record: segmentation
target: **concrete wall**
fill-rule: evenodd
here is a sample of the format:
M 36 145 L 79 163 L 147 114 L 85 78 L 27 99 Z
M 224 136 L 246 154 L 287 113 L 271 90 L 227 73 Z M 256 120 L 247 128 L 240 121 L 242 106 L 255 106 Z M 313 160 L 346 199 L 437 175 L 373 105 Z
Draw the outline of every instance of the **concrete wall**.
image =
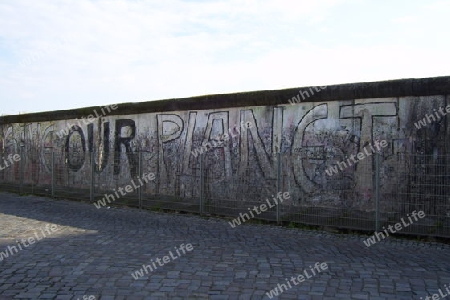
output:
M 91 107 L 75 110 L 0 117 L 0 151 L 7 155 L 19 153 L 20 142 L 24 144 L 26 153 L 30 153 L 26 163 L 38 165 L 32 173 L 41 183 L 50 182 L 50 151 L 56 151 L 73 175 L 89 188 L 89 151 L 96 151 L 96 172 L 109 179 L 111 189 L 117 178 L 134 178 L 137 174 L 138 150 L 146 151 L 144 171 L 154 172 L 157 178 L 149 190 L 157 194 L 181 195 L 189 188 L 192 173 L 198 168 L 198 158 L 191 152 L 228 132 L 230 140 L 208 151 L 205 158 L 210 177 L 224 181 L 239 178 L 243 181 L 262 186 L 276 179 L 276 153 L 281 152 L 284 158 L 283 185 L 293 192 L 292 204 L 301 203 L 339 207 L 346 196 L 340 192 L 351 189 L 358 195 L 352 206 L 369 210 L 373 196 L 373 155 L 334 176 L 326 176 L 325 170 L 377 141 L 386 140 L 389 145 L 381 150 L 384 168 L 382 174 L 386 189 L 397 189 L 395 185 L 389 185 L 398 167 L 414 168 L 404 154 L 448 154 L 450 145 L 450 122 L 443 116 L 424 127 L 419 130 L 414 124 L 428 115 L 435 114 L 435 110 L 450 104 L 450 76 L 424 79 L 410 79 L 370 83 L 362 83 L 320 87 L 309 87 L 275 91 L 263 91 L 234 94 L 205 96 L 183 99 L 174 99 L 152 102 L 119 104 L 115 107 Z M 262 189 L 247 192 L 246 197 L 265 197 Z M 80 119 L 94 115 L 93 123 L 87 124 Z M 59 134 L 68 128 L 68 134 Z

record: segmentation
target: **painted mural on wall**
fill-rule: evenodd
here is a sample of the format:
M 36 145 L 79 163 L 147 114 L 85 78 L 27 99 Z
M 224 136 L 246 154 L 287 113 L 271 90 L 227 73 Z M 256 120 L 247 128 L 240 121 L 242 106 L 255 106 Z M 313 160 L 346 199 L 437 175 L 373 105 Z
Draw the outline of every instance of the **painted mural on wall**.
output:
M 118 116 L 103 116 L 86 125 L 75 120 L 64 120 L 25 124 L 8 124 L 1 127 L 0 150 L 4 155 L 20 153 L 20 144 L 27 154 L 25 170 L 32 175 L 27 180 L 42 183 L 49 183 L 51 179 L 51 153 L 55 151 L 57 179 L 61 185 L 88 186 L 91 169 L 90 153 L 94 152 L 94 172 L 105 191 L 139 175 L 139 160 L 142 160 L 143 171 L 154 172 L 158 178 L 146 187 L 146 193 L 173 195 L 188 198 L 198 195 L 198 178 L 200 170 L 200 158 L 204 158 L 202 168 L 207 174 L 210 196 L 227 194 L 243 201 L 265 197 L 276 185 L 278 161 L 276 153 L 281 153 L 282 165 L 282 185 L 292 191 L 292 204 L 299 204 L 356 207 L 369 210 L 373 205 L 373 157 L 365 159 L 333 176 L 327 176 L 325 170 L 331 166 L 362 150 L 366 146 L 376 141 L 387 140 L 388 146 L 382 149 L 383 168 L 382 172 L 385 188 L 396 189 L 395 185 L 389 186 L 390 162 L 394 162 L 397 169 L 399 160 L 404 162 L 405 172 L 417 169 L 418 162 L 412 162 L 405 158 L 404 154 L 436 154 L 444 152 L 449 122 L 440 121 L 418 130 L 413 123 L 435 108 L 446 105 L 445 96 L 369 99 L 315 103 L 300 103 L 293 105 L 243 107 L 217 110 L 182 111 Z M 212 145 L 200 156 L 196 151 L 206 144 Z M 65 135 L 60 134 L 65 128 L 70 128 Z M 221 143 L 211 143 L 221 138 Z M 138 151 L 143 151 L 141 158 Z

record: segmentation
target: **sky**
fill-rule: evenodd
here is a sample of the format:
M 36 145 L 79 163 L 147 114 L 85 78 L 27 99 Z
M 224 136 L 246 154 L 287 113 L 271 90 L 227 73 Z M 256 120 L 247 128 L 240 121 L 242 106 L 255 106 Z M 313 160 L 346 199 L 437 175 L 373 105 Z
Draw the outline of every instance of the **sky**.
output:
M 7 115 L 57 110 L 118 103 L 152 101 L 164 99 L 260 90 L 266 90 L 407 78 L 418 78 L 450 75 L 450 1 L 446 0 L 187 0 L 75 0 L 0 0 L 0 115 Z

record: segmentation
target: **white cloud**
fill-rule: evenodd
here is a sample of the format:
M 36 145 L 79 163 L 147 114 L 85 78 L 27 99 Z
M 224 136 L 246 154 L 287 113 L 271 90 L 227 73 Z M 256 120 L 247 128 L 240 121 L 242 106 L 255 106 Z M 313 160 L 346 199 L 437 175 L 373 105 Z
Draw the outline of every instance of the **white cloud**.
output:
M 271 89 L 406 77 L 422 77 L 446 74 L 448 43 L 441 38 L 439 48 L 429 43 L 436 36 L 435 23 L 422 23 L 423 18 L 450 9 L 442 4 L 429 5 L 425 16 L 418 9 L 399 14 L 392 13 L 391 24 L 375 24 L 369 28 L 351 22 L 351 16 L 361 16 L 360 12 L 349 10 L 363 4 L 355 0 L 325 0 L 321 1 L 297 0 L 276 1 L 272 0 L 186 1 L 177 0 L 159 1 L 87 1 L 33 1 L 17 0 L 0 4 L 0 94 L 5 112 L 14 113 L 28 109 L 32 111 L 60 109 L 123 102 L 264 89 Z M 417 39 L 418 34 L 429 42 L 420 45 Z M 364 11 L 369 19 L 371 11 Z

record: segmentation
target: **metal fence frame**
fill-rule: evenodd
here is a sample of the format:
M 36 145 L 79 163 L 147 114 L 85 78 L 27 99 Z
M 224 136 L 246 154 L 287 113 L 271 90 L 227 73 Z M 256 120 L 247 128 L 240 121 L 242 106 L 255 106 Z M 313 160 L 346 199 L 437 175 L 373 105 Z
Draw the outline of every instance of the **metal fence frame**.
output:
M 289 191 L 294 199 L 254 217 L 255 220 L 274 221 L 278 224 L 294 223 L 369 231 L 378 231 L 407 217 L 409 212 L 423 210 L 427 212 L 428 220 L 421 220 L 404 229 L 401 233 L 427 236 L 450 237 L 450 194 L 448 197 L 445 189 L 450 187 L 450 175 L 448 175 L 450 155 L 438 157 L 421 155 L 403 154 L 403 158 L 389 164 L 384 156 L 378 153 L 372 157 L 372 168 L 364 174 L 373 177 L 373 196 L 365 209 L 357 209 L 353 203 L 342 205 L 322 205 L 319 200 L 314 204 L 314 196 L 309 203 L 292 175 L 296 159 L 304 159 L 286 153 L 273 155 L 272 159 L 274 171 L 272 178 L 261 177 L 256 167 L 249 164 L 239 175 L 235 169 L 231 177 L 218 179 L 214 171 L 214 166 L 208 159 L 208 152 L 191 159 L 190 174 L 182 174 L 177 170 L 165 181 L 157 179 L 153 182 L 147 183 L 123 197 L 119 197 L 107 205 L 125 205 L 141 209 L 166 210 L 204 214 L 212 214 L 236 218 L 241 214 L 248 212 L 250 208 L 261 203 L 263 197 L 281 192 Z M 123 166 L 118 174 L 114 174 L 114 166 L 109 166 L 103 168 L 98 160 L 98 153 L 88 152 L 82 168 L 76 173 L 68 168 L 65 153 L 52 151 L 47 153 L 47 165 L 33 156 L 32 150 L 25 151 L 25 146 L 20 146 L 20 162 L 0 172 L 0 190 L 59 198 L 68 198 L 88 201 L 93 203 L 105 197 L 106 193 L 112 193 L 119 187 L 127 184 L 129 180 L 126 153 L 117 154 Z M 152 154 L 144 151 L 135 152 L 137 160 L 137 177 L 142 178 L 143 174 L 154 168 L 151 164 Z M 355 189 L 342 189 L 339 200 L 356 198 Z M 412 167 L 404 167 L 405 163 L 412 162 Z M 389 169 L 391 173 L 393 180 L 387 175 Z M 320 188 L 317 195 L 321 195 Z

